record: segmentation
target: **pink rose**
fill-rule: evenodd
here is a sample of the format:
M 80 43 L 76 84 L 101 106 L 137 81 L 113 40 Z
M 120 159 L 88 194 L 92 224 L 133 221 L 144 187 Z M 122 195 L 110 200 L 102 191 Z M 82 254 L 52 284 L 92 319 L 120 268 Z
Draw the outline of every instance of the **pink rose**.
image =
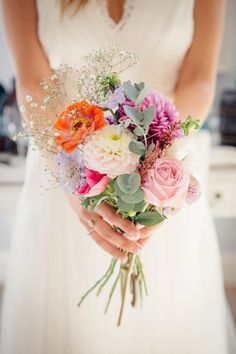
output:
M 147 172 L 142 185 L 142 188 L 145 194 L 145 199 L 151 204 L 156 205 L 160 207 L 169 207 L 177 209 L 181 208 L 185 201 L 190 180 L 189 174 L 184 166 L 182 162 L 173 157 L 164 157 L 157 160 L 153 168 Z
M 78 188 L 75 193 L 78 195 L 84 196 L 88 196 L 89 197 L 98 195 L 104 191 L 109 183 L 111 179 L 106 176 L 108 175 L 101 174 L 98 172 L 85 168 L 86 179 L 86 183 Z

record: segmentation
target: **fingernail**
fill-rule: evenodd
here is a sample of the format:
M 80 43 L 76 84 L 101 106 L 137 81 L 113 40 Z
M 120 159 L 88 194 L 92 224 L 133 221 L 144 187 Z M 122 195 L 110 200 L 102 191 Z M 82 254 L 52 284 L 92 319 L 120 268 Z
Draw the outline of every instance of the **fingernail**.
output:
M 139 233 L 137 234 L 132 234 L 124 233 L 123 236 L 132 241 L 135 241 L 139 239 Z
M 143 225 L 142 225 L 138 223 L 137 222 L 136 226 L 139 231 L 141 229 L 145 226 Z

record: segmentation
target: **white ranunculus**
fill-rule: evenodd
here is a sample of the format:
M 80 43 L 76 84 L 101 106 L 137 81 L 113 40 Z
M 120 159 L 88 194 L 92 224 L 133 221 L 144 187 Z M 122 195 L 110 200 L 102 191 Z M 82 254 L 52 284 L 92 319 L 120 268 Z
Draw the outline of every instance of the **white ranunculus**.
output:
M 86 167 L 102 174 L 107 174 L 110 178 L 114 178 L 120 174 L 131 173 L 135 172 L 140 157 L 129 150 L 129 145 L 131 141 L 135 139 L 133 133 L 128 131 L 121 125 L 107 125 L 106 127 L 93 133 L 92 135 L 87 138 L 83 148 L 83 155 Z

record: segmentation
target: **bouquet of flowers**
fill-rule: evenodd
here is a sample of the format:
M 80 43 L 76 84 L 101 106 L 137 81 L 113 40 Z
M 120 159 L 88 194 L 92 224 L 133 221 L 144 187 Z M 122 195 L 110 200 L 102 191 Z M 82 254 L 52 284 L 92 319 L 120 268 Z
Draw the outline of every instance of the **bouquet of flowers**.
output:
M 85 64 L 80 70 L 67 66 L 62 66 L 49 78 L 42 81 L 41 85 L 45 92 L 41 100 L 33 99 L 31 95 L 26 96 L 26 105 L 21 107 L 21 111 L 26 111 L 29 118 L 23 124 L 24 129 L 19 135 L 33 137 L 34 148 L 52 156 L 54 167 L 52 171 L 56 181 L 65 192 L 78 196 L 84 208 L 93 212 L 102 203 L 106 203 L 124 218 L 141 225 L 150 226 L 158 224 L 181 209 L 184 204 L 196 201 L 200 194 L 199 184 L 196 178 L 189 172 L 184 163 L 185 156 L 178 158 L 172 154 L 173 147 L 179 139 L 183 139 L 191 130 L 199 127 L 199 122 L 190 116 L 184 121 L 180 121 L 178 112 L 171 101 L 142 82 L 137 84 L 129 81 L 121 82 L 119 74 L 137 62 L 137 57 L 130 53 L 121 51 L 116 46 L 109 48 L 95 51 L 84 58 Z M 145 291 L 147 295 L 147 289 L 141 256 L 124 250 L 123 251 L 127 256 L 127 261 L 119 264 L 117 274 L 113 282 L 105 311 L 107 311 L 114 292 L 119 282 L 121 289 L 121 307 L 118 322 L 120 326 L 129 287 L 134 304 L 138 288 L 141 300 Z M 81 298 L 79 306 L 90 292 L 96 288 L 99 295 L 104 287 L 113 276 L 118 263 L 117 259 L 113 258 L 107 271 Z M 122 234 L 123 230 L 112 224 L 117 233 Z

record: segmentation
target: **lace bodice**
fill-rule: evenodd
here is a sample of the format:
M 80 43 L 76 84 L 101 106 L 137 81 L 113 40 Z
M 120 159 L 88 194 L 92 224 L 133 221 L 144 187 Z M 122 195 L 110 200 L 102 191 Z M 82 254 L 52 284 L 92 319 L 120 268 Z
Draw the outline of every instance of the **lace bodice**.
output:
M 143 81 L 165 94 L 171 96 L 174 88 L 181 63 L 192 41 L 193 29 L 193 6 L 194 0 L 150 0 L 146 1 L 138 0 L 126 0 L 121 20 L 117 25 L 110 16 L 107 7 L 107 0 L 89 0 L 87 4 L 75 14 L 72 7 L 62 15 L 60 9 L 60 0 L 38 0 L 38 7 L 39 17 L 38 28 L 39 36 L 52 68 L 56 68 L 61 64 L 67 64 L 79 66 L 81 62 L 81 57 L 93 49 L 101 48 L 113 43 L 118 44 L 121 49 L 128 50 L 141 56 L 139 64 L 125 72 L 123 76 L 137 82 Z

